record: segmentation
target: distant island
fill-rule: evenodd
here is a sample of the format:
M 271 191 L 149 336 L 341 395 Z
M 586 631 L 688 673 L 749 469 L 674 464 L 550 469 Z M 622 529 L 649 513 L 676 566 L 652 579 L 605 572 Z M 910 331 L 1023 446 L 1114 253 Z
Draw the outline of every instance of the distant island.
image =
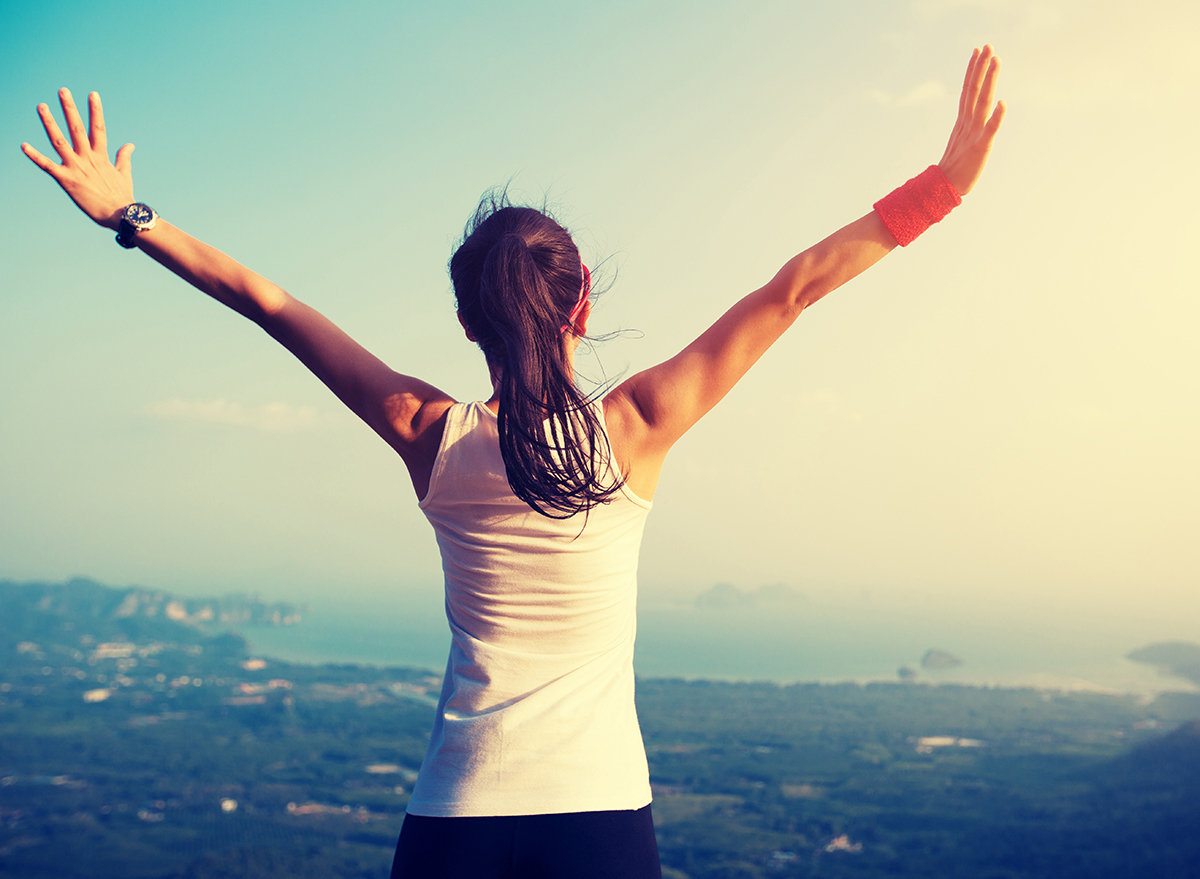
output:
M 919 664 L 922 669 L 928 671 L 941 671 L 955 668 L 963 664 L 963 660 L 957 656 L 946 651 L 931 648 L 925 652 Z M 901 682 L 910 683 L 917 679 L 919 673 L 912 666 L 906 665 L 897 669 L 897 677 Z
M 1164 674 L 1182 678 L 1200 687 L 1200 645 L 1187 642 L 1161 642 L 1131 651 L 1127 656 L 1130 660 L 1155 666 Z
M 930 670 L 945 670 L 957 667 L 963 664 L 963 660 L 957 656 L 946 651 L 935 649 L 929 649 L 922 657 L 920 664 L 923 669 Z

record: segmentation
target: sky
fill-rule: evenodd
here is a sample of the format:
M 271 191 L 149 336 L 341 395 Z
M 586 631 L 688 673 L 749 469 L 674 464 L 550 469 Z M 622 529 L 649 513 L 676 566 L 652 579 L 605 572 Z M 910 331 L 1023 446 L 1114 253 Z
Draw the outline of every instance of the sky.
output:
M 507 183 L 516 198 L 550 206 L 575 235 L 602 288 L 589 329 L 612 334 L 580 368 L 593 381 L 629 373 L 669 358 L 794 254 L 868 211 L 874 201 L 942 156 L 970 49 L 991 41 L 1004 62 L 999 92 L 1010 108 L 985 177 L 951 218 L 811 309 L 732 394 L 672 450 L 656 496 L 640 563 L 643 601 L 672 601 L 724 580 L 745 589 L 781 582 L 819 600 L 1007 620 L 1127 622 L 1149 637 L 1200 639 L 1200 347 L 1193 342 L 1200 309 L 1193 255 L 1200 233 L 1195 108 L 1200 102 L 1200 6 L 1189 0 L 913 0 L 547 3 L 315 2 L 3 4 L 0 25 L 0 333 L 0 578 L 58 580 L 77 575 L 198 595 L 250 590 L 274 601 L 436 597 L 441 575 L 435 546 L 399 459 L 266 335 L 91 224 L 17 148 L 25 140 L 50 153 L 33 109 L 62 86 L 103 95 L 111 149 L 132 140 L 135 194 L 176 225 L 221 248 L 322 311 L 394 367 L 469 400 L 489 393 L 483 361 L 456 324 L 445 261 L 482 192 Z

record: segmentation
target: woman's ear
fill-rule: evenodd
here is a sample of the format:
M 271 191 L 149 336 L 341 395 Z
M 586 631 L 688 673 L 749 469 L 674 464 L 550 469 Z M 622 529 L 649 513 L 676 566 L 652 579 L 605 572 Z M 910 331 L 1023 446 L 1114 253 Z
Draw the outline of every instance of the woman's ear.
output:
M 567 329 L 579 338 L 585 337 L 587 330 L 587 326 L 590 316 L 592 308 L 592 304 L 591 300 L 586 300 L 571 326 Z
M 458 311 L 456 314 L 459 321 L 464 330 L 467 339 L 473 343 L 477 343 L 477 340 L 466 324 L 463 315 Z

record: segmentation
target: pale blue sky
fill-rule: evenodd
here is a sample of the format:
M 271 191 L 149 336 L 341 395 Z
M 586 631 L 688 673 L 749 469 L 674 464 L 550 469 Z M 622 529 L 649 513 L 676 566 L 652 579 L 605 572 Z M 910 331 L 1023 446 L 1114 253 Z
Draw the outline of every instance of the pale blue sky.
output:
M 1200 97 L 1200 15 L 1194 2 L 1100 3 L 1072 0 L 878 0 L 762 3 L 355 3 L 61 4 L 0 12 L 0 193 L 0 371 L 0 577 L 56 579 L 78 574 L 199 594 L 249 588 L 275 599 L 437 589 L 437 552 L 398 459 L 267 337 L 91 225 L 16 148 L 24 139 L 47 151 L 33 109 L 62 86 L 103 94 L 112 147 L 133 140 L 136 194 L 173 222 L 220 247 L 322 310 L 391 364 L 468 399 L 487 391 L 481 359 L 456 326 L 444 264 L 481 191 L 504 182 L 535 203 L 547 195 L 611 288 L 596 309 L 593 330 L 640 329 L 600 349 L 610 375 L 668 357 L 794 253 L 869 209 L 875 199 L 941 156 L 970 48 L 991 40 L 1005 61 L 1001 92 L 1011 110 L 986 178 L 946 223 L 812 310 L 731 396 L 675 449 L 658 492 L 641 565 L 647 601 L 726 580 L 748 588 L 782 580 L 811 595 L 960 607 L 964 613 L 1099 614 L 1153 619 L 1167 637 L 1199 631 L 1200 355 L 1194 252 L 1200 196 L 1191 109 Z

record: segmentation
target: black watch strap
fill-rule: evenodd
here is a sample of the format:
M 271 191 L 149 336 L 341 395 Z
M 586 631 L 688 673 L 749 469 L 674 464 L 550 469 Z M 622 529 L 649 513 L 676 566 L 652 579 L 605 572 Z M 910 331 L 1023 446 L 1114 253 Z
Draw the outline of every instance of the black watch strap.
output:
M 123 217 L 119 223 L 118 230 L 115 239 L 118 244 L 127 249 L 131 249 L 135 247 L 135 239 L 138 229 L 131 223 Z

